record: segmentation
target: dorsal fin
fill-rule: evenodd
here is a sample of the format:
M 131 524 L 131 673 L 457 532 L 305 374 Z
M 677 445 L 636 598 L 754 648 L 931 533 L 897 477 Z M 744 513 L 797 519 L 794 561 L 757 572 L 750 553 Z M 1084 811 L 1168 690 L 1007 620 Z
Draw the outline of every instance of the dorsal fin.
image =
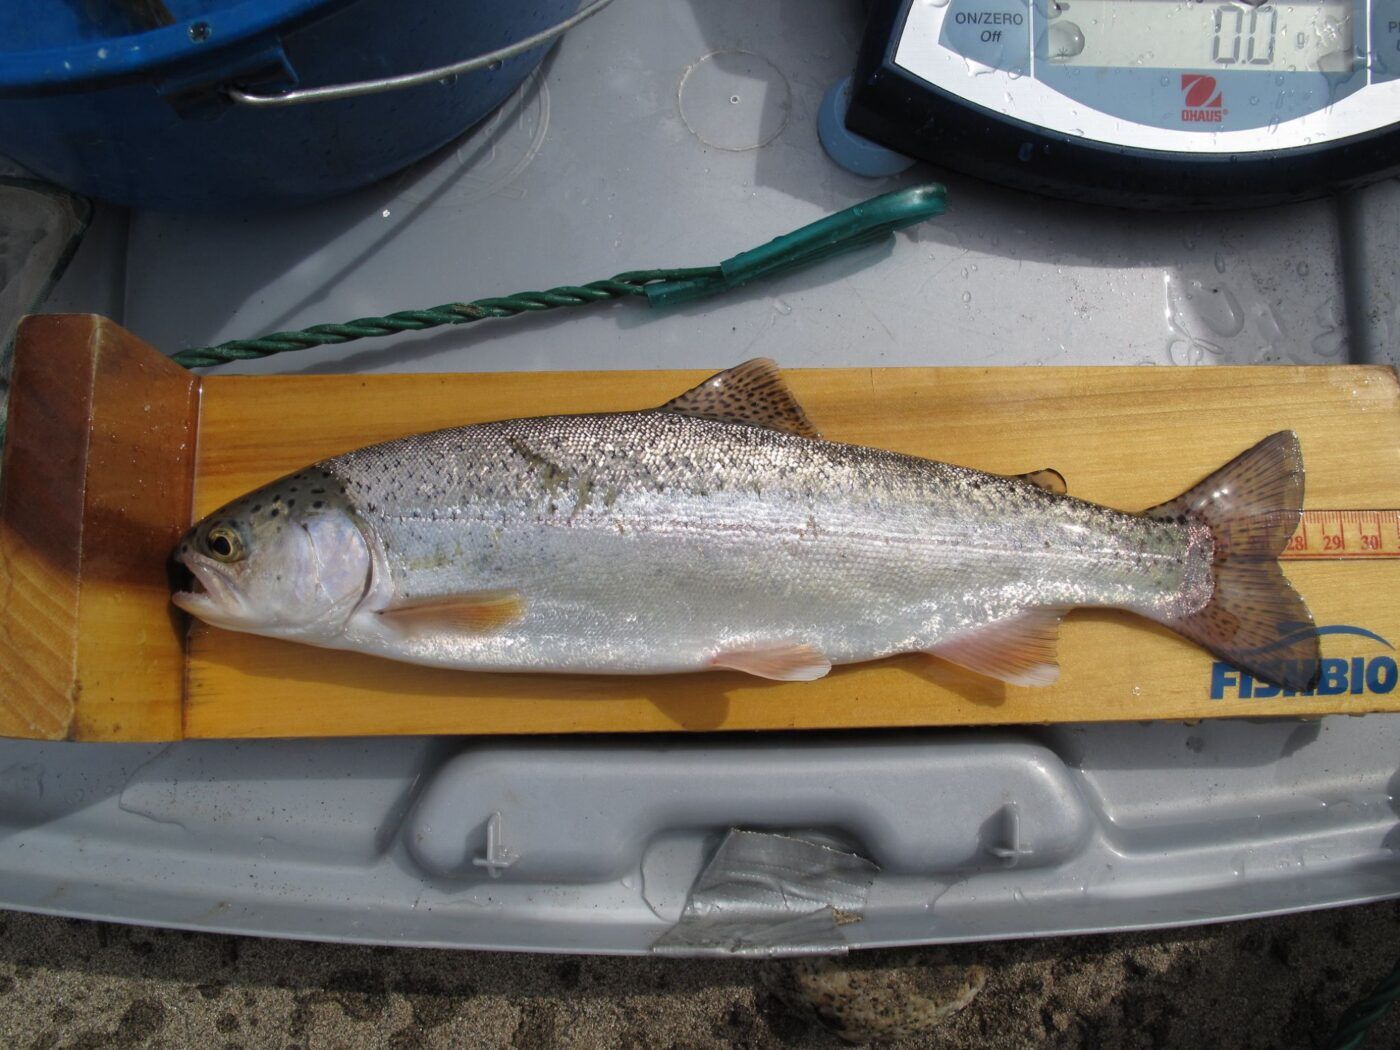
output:
M 660 411 L 732 423 L 743 423 L 812 438 L 821 437 L 783 379 L 775 362 L 759 357 L 718 373 L 685 393 L 660 406 Z

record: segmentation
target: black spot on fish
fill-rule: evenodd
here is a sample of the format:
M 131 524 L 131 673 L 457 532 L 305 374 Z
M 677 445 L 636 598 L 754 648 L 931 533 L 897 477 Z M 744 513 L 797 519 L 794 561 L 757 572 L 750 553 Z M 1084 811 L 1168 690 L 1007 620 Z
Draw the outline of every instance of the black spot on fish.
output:
M 325 505 L 325 501 L 321 500 L 317 500 L 312 503 L 313 509 L 322 509 Z
M 251 508 L 253 512 L 259 512 L 262 508 L 262 504 L 258 503 L 260 504 L 256 504 Z
M 269 518 L 277 518 L 280 512 L 278 508 L 274 507 L 269 513 Z
M 295 499 L 290 499 L 287 503 L 288 509 L 294 507 L 296 502 Z
M 325 493 L 325 489 L 320 487 L 315 487 L 310 490 L 313 495 L 321 495 Z

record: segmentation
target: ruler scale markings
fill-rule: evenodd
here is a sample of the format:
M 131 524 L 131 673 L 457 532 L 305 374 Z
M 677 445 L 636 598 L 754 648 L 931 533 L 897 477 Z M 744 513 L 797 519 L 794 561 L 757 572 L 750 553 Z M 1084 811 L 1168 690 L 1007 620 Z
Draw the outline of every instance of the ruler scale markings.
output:
M 1400 509 L 1330 509 L 1326 510 L 1305 510 L 1301 516 L 1298 528 L 1279 557 L 1291 560 L 1348 560 L 1400 558 Z

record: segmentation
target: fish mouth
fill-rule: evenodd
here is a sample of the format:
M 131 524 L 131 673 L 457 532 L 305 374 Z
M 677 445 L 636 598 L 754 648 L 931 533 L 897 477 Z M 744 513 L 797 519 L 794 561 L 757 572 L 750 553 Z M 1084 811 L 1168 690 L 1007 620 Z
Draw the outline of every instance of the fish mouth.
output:
M 201 619 L 224 619 L 241 608 L 241 603 L 230 578 L 218 563 L 200 554 L 189 552 L 176 557 L 174 562 L 186 570 L 184 582 L 189 586 L 172 594 L 172 603 L 184 611 Z

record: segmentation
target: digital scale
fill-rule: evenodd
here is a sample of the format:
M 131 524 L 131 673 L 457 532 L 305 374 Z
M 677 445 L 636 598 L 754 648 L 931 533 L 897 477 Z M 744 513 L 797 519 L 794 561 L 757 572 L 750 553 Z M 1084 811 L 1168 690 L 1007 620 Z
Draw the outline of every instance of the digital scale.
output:
M 1400 172 L 1400 0 L 1297 0 L 1291 3 L 1223 3 L 1182 0 L 883 0 L 874 7 L 851 88 L 845 128 L 895 151 L 1015 187 L 1067 198 L 1138 207 L 1242 207 L 1318 196 Z

